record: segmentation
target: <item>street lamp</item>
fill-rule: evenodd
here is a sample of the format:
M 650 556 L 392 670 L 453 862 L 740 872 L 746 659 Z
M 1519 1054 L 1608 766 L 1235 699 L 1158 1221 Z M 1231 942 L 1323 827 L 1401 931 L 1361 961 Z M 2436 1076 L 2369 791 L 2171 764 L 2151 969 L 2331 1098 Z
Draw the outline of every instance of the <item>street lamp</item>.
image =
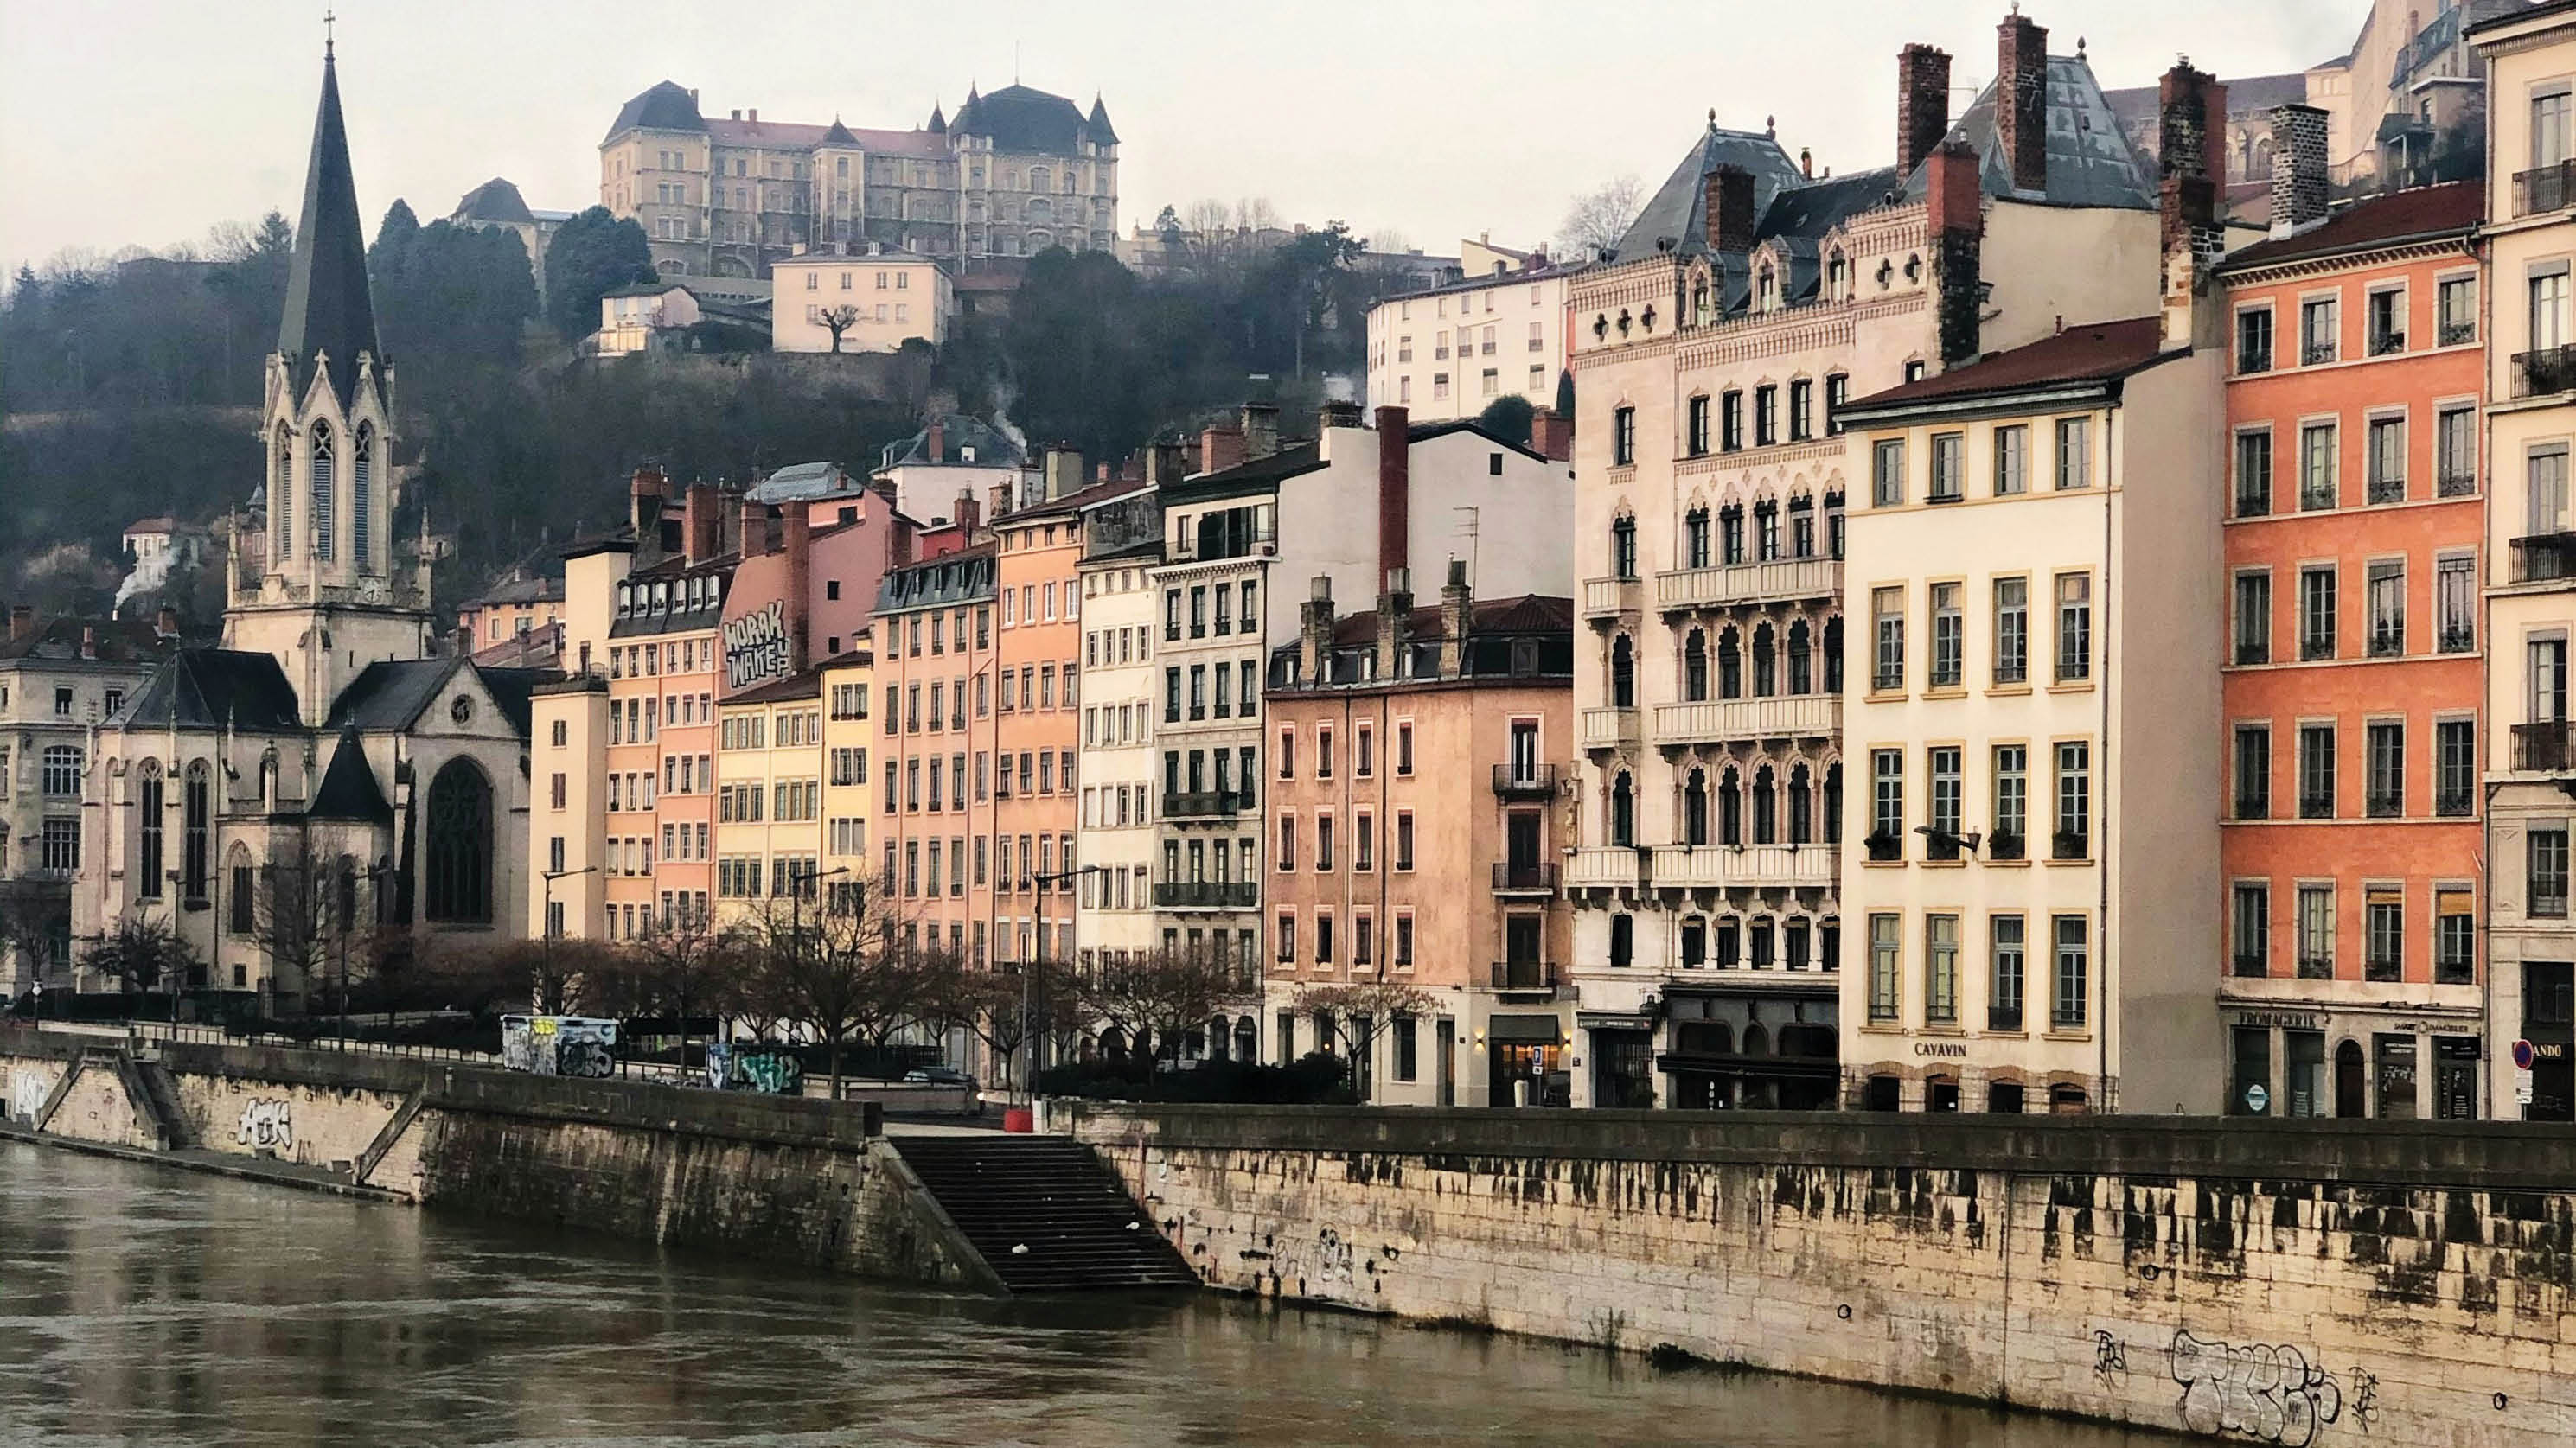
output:
M 850 874 L 849 866 L 841 866 L 827 871 L 818 869 L 800 872 L 791 867 L 786 875 L 791 903 L 791 929 L 790 946 L 801 966 L 804 947 L 801 920 L 801 906 L 805 887 L 822 879 Z M 839 1100 L 839 1079 L 836 1074 L 831 1084 L 833 1099 Z
M 1019 1096 L 1023 1105 L 1028 1104 L 1033 1097 L 1033 1077 L 1036 1053 L 1030 1027 L 1030 976 L 1038 961 L 1024 963 L 1022 974 L 1019 1047 L 1026 1053 L 1020 1064 Z M 1078 877 L 1105 872 L 1104 866 L 1089 864 L 1065 872 L 1032 876 L 1033 883 L 1041 889 L 1068 884 Z
M 561 869 L 544 872 L 542 876 L 541 936 L 543 957 L 548 981 L 554 979 L 553 965 L 554 941 L 560 933 L 552 909 L 552 892 L 555 882 L 561 879 L 597 873 L 600 867 L 595 865 L 574 869 Z

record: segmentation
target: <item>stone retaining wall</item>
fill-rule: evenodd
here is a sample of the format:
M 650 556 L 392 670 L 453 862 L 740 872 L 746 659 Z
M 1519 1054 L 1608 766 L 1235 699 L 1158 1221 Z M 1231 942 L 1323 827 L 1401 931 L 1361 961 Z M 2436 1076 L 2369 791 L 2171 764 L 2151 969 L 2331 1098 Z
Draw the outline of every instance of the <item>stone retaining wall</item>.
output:
M 1799 1116 L 1090 1105 L 1070 1111 L 1073 1132 L 1102 1151 L 1209 1282 L 1236 1290 L 1642 1351 L 1667 1344 L 1705 1359 L 2246 1441 L 2512 1448 L 2576 1442 L 2576 1133 L 2520 1125 L 2179 1119 Z

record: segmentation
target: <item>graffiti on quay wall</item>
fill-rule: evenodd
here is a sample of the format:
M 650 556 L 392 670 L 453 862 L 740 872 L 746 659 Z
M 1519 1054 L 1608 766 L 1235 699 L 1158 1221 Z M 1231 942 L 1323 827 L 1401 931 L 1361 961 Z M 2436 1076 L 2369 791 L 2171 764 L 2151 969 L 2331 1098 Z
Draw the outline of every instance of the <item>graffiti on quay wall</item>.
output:
M 614 1020 L 568 1016 L 504 1016 L 501 1060 L 506 1069 L 550 1075 L 601 1078 L 615 1074 L 618 1025 Z
M 2264 1344 L 2237 1345 L 2199 1339 L 2187 1329 L 2177 1329 L 2169 1348 L 2170 1375 L 2183 1389 L 2177 1408 L 2185 1428 L 2198 1434 L 2237 1433 L 2290 1448 L 2307 1448 L 2322 1427 L 2338 1421 L 2344 1404 L 2342 1387 L 2334 1375 L 2310 1363 L 2295 1346 Z
M 2094 1375 L 2105 1389 L 2113 1388 L 2116 1378 L 2125 1377 L 2128 1368 L 2124 1344 L 2108 1330 L 2097 1330 L 2094 1335 L 2095 1345 Z
M 805 1070 L 799 1057 L 784 1047 L 757 1044 L 740 1046 L 717 1042 L 708 1047 L 705 1074 L 708 1087 L 719 1090 L 737 1090 L 773 1094 L 802 1095 Z
M 284 1099 L 255 1099 L 245 1104 L 237 1122 L 236 1144 L 258 1151 L 290 1152 L 294 1145 L 290 1106 Z
M 50 1094 L 49 1084 L 41 1077 L 30 1071 L 18 1071 L 11 1074 L 11 1114 L 26 1124 L 33 1125 Z

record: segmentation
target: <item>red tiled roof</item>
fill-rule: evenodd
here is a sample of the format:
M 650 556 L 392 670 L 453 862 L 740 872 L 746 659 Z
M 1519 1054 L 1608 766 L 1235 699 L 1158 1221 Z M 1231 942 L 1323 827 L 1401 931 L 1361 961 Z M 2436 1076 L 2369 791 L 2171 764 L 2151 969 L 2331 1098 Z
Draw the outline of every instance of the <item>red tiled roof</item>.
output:
M 2163 352 L 2162 319 L 2154 316 L 2070 326 L 2055 335 L 2010 351 L 1988 354 L 1980 360 L 1846 404 L 1847 410 L 1858 411 L 1925 401 L 2008 392 L 2048 384 L 2108 380 L 2149 365 Z
M 1572 601 L 1567 598 L 1525 594 L 1521 597 L 1472 601 L 1469 633 L 1477 635 L 1569 634 L 1573 627 Z M 1369 642 L 1377 637 L 1379 613 L 1373 609 L 1341 617 L 1335 623 L 1334 642 L 1345 645 Z M 1432 641 L 1446 638 L 1445 619 L 1440 604 L 1418 605 L 1410 612 L 1410 637 L 1416 641 Z
M 2485 186 L 2482 178 L 2409 189 L 2357 201 L 2329 214 L 2325 222 L 2288 237 L 2257 242 L 2226 257 L 2219 268 L 2222 273 L 2403 242 L 2469 234 L 2484 216 Z

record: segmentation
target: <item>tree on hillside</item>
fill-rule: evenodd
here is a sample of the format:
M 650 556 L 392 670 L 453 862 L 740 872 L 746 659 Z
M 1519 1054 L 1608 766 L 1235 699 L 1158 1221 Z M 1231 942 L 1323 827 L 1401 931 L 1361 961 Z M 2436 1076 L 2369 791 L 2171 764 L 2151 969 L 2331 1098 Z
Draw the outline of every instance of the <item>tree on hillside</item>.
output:
M 283 213 L 272 208 L 252 230 L 233 226 L 219 228 L 209 240 L 216 265 L 206 278 L 206 286 L 218 299 L 228 320 L 226 373 L 235 383 L 230 394 L 235 401 L 257 402 L 267 354 L 274 348 L 291 268 L 294 238 L 293 227 Z
M 420 226 L 405 203 L 398 200 L 389 208 L 369 253 L 369 269 L 382 342 L 388 353 L 407 366 L 406 379 L 427 377 L 434 386 L 477 364 L 515 365 L 524 321 L 539 310 L 536 286 L 524 247 L 515 233 L 499 228 L 457 227 L 442 219 Z
M 1503 439 L 1526 443 L 1531 435 L 1534 408 L 1527 399 L 1517 394 L 1503 394 L 1485 407 L 1478 417 L 1478 423 L 1487 431 Z
M 1572 198 L 1560 224 L 1553 255 L 1578 263 L 1592 261 L 1600 248 L 1613 247 L 1639 213 L 1645 198 L 1641 182 L 1634 174 L 1617 177 Z
M 549 302 L 548 315 L 558 334 L 571 341 L 598 330 L 600 297 L 614 288 L 659 280 L 646 235 L 636 220 L 615 218 L 604 206 L 594 206 L 566 220 L 547 248 L 545 292 Z

